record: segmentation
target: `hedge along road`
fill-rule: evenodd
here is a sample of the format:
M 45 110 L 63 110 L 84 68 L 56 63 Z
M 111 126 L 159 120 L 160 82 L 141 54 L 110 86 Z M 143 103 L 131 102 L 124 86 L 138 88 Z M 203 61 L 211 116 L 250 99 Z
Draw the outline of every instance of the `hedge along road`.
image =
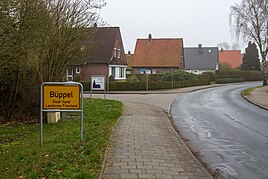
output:
M 219 88 L 208 89 L 186 94 L 177 98 L 172 105 L 171 110 L 175 126 L 180 130 L 183 136 L 190 140 L 191 145 L 199 151 L 203 157 L 204 162 L 208 164 L 210 168 L 219 171 L 224 177 L 239 178 L 268 178 L 268 130 L 268 111 L 249 103 L 241 97 L 240 92 L 248 88 L 261 85 L 261 83 L 249 83 L 247 84 L 242 84 L 227 86 Z

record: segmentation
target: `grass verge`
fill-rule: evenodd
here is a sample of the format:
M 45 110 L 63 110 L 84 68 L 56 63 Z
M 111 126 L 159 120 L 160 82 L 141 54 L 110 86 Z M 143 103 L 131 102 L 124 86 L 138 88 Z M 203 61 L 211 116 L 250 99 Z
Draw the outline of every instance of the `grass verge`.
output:
M 253 91 L 257 88 L 261 87 L 260 85 L 259 87 L 255 87 L 244 90 L 242 93 L 243 96 L 249 96 L 251 93 Z
M 43 148 L 39 147 L 40 124 L 0 125 L 0 178 L 96 178 L 98 175 L 102 165 L 103 156 L 107 147 L 112 130 L 118 119 L 122 114 L 123 104 L 117 101 L 109 100 L 93 99 L 91 103 L 89 99 L 84 99 L 84 142 L 81 146 L 79 142 L 80 136 L 80 120 L 63 120 L 55 124 L 44 124 Z

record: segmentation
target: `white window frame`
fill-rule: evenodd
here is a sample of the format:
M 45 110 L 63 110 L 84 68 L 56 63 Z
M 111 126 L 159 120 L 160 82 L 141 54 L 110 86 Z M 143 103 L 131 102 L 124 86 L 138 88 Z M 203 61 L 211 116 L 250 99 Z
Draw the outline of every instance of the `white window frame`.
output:
M 69 81 L 73 81 L 73 70 L 74 72 L 73 68 L 68 68 L 66 72 L 66 80 Z M 71 70 L 71 74 L 69 74 L 69 70 Z M 69 80 L 70 77 L 71 80 Z
M 112 66 L 111 69 L 111 74 L 115 79 L 116 77 L 116 67 Z
M 118 49 L 114 48 L 114 52 L 113 57 L 116 58 L 117 56 L 117 50 Z
M 109 76 L 112 75 L 113 77 L 113 69 L 112 71 L 113 67 L 115 70 L 115 74 L 114 79 L 117 80 L 125 80 L 126 78 L 126 72 L 127 66 L 123 65 L 109 65 Z
M 80 74 L 80 67 L 76 67 L 76 74 Z
M 121 51 L 121 49 L 118 49 L 118 51 L 117 58 L 120 59 Z
M 119 67 L 119 78 L 124 78 L 125 76 L 125 72 L 124 74 L 125 70 L 124 67 Z

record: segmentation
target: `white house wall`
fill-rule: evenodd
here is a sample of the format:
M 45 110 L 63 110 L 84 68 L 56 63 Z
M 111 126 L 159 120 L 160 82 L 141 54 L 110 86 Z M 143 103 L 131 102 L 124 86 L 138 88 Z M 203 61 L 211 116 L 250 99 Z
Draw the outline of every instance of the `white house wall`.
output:
M 186 72 L 196 74 L 198 75 L 203 73 L 206 72 L 214 72 L 215 74 L 215 70 L 183 70 Z

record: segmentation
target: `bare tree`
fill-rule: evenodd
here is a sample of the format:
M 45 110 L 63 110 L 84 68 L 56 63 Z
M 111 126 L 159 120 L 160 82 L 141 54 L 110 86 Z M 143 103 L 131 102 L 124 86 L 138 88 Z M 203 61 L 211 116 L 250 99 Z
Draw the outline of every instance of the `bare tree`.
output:
M 227 42 L 224 42 L 220 43 L 217 45 L 220 49 L 221 50 L 230 50 L 230 46 Z
M 91 46 L 87 45 L 85 49 L 81 50 L 82 43 L 86 38 L 90 39 L 92 32 L 94 32 L 93 24 L 98 22 L 99 15 L 98 11 L 105 5 L 105 0 L 11 0 L 1 0 L 0 3 L 0 114 L 4 114 L 5 118 L 12 118 L 12 113 L 15 106 L 25 108 L 27 100 L 34 99 L 38 99 L 38 97 L 32 98 L 30 96 L 39 89 L 34 86 L 39 86 L 40 82 L 45 81 L 62 81 L 64 75 L 69 64 L 74 61 L 78 61 L 83 58 L 86 53 L 90 50 Z M 26 86 L 30 86 L 33 89 L 22 89 Z M 23 105 L 19 103 L 23 100 Z M 18 96 L 21 98 L 19 102 Z
M 235 50 L 239 50 L 240 48 L 239 44 L 235 42 L 232 44 L 232 48 L 230 49 Z
M 242 36 L 245 40 L 253 40 L 257 45 L 259 49 L 262 58 L 263 70 L 264 74 L 263 85 L 267 85 L 267 73 L 265 69 L 267 53 L 268 53 L 268 1 L 266 0 L 242 0 L 241 4 L 236 4 L 233 6 L 231 6 L 230 19 L 230 24 L 234 29 L 238 38 Z

